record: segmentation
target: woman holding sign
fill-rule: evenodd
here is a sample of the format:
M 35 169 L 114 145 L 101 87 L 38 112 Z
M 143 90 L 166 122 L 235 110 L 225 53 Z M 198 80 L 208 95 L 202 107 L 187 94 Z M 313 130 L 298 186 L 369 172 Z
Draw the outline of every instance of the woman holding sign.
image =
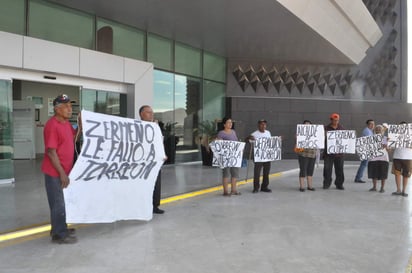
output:
M 299 178 L 299 182 L 300 188 L 298 189 L 302 192 L 306 191 L 305 190 L 304 186 L 305 178 L 306 176 L 307 184 L 307 189 L 311 191 L 315 190 L 312 185 L 314 169 L 315 164 L 316 160 L 317 150 L 315 149 L 295 148 L 295 151 L 298 155 L 299 169 L 300 167 Z M 311 124 L 310 120 L 306 120 L 302 123 L 305 124 Z
M 241 193 L 237 191 L 237 179 L 239 176 L 239 168 L 237 167 L 226 167 L 224 168 L 223 169 L 223 178 L 222 182 L 223 186 L 223 195 L 225 196 L 236 195 L 240 195 Z M 233 123 L 231 118 L 226 117 L 222 119 L 222 122 L 224 129 L 218 132 L 217 139 L 225 140 L 238 141 L 238 138 L 235 131 L 232 128 Z M 231 177 L 231 192 L 228 191 L 229 177 Z
M 377 125 L 374 131 L 376 135 L 382 135 L 382 149 L 378 151 L 377 156 L 373 157 L 368 160 L 368 178 L 373 180 L 373 187 L 368 191 L 377 191 L 377 180 L 381 180 L 381 187 L 379 192 L 383 194 L 384 190 L 385 182 L 388 176 L 389 160 L 389 156 L 386 147 L 387 143 L 387 139 L 384 135 L 384 129 L 382 125 Z

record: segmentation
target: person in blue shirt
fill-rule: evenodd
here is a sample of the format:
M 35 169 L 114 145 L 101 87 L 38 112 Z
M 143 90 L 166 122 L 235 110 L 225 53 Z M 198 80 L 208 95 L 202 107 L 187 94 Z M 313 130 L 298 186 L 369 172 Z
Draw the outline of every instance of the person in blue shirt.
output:
M 362 180 L 363 174 L 368 164 L 368 160 L 362 160 L 358 169 L 354 182 L 357 183 L 366 183 L 364 182 L 366 181 Z M 370 119 L 369 118 L 366 122 L 367 126 L 363 129 L 362 134 L 362 136 L 369 136 L 373 135 L 373 131 L 375 126 L 375 124 L 374 120 Z

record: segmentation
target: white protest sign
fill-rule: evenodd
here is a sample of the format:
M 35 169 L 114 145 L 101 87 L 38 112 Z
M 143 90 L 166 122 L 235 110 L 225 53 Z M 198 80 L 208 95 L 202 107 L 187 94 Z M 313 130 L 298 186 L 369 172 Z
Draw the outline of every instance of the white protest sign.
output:
M 210 147 L 213 153 L 213 158 L 212 165 L 217 166 L 221 168 L 230 167 L 241 167 L 242 160 L 245 144 L 244 142 L 225 140 L 215 140 L 209 144 Z
M 278 160 L 281 160 L 281 148 L 282 144 L 280 136 L 276 136 L 272 137 L 265 137 L 257 138 L 257 139 L 253 141 L 253 145 L 254 161 L 257 162 L 266 162 Z
M 382 144 L 384 136 L 380 134 L 376 134 L 374 135 L 361 137 L 356 139 L 356 152 L 359 156 L 360 160 L 366 160 L 380 156 L 384 155 L 383 149 L 384 151 L 383 142 Z
M 389 125 L 388 132 L 388 148 L 397 148 L 401 147 L 408 148 L 412 148 L 412 123 L 408 123 L 410 124 Z
M 342 153 L 354 154 L 356 150 L 356 132 L 353 130 L 334 130 L 330 131 L 327 131 L 327 153 L 330 154 L 344 154 Z
M 297 124 L 296 137 L 296 147 L 298 148 L 313 149 L 322 149 L 324 148 L 325 138 L 324 129 L 324 125 L 308 124 Z
M 147 122 L 95 113 L 87 111 L 82 111 L 83 141 L 81 152 L 70 174 L 70 185 L 64 191 L 66 206 L 67 223 L 107 223 L 119 220 L 150 220 L 152 216 L 152 199 L 154 184 L 165 157 L 162 134 L 158 125 L 152 122 Z

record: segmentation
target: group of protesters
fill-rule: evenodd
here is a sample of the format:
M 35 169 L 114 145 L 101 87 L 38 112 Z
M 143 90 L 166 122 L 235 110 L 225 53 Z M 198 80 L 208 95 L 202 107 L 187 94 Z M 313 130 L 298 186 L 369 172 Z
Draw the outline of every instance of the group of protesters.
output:
M 50 209 L 52 242 L 60 244 L 71 244 L 76 242 L 75 229 L 67 227 L 66 218 L 66 211 L 63 191 L 70 183 L 69 174 L 72 170 L 74 157 L 74 144 L 83 131 L 81 119 L 78 120 L 79 127 L 75 130 L 69 122 L 72 112 L 71 100 L 67 95 L 62 94 L 53 99 L 54 116 L 49 119 L 44 129 L 45 156 L 41 167 L 45 177 L 45 184 Z M 302 124 L 298 124 L 298 131 L 305 139 L 298 141 L 298 133 L 296 149 L 300 169 L 299 176 L 299 189 L 302 193 L 306 190 L 314 191 L 313 182 L 313 176 L 315 163 L 320 157 L 320 149 L 323 149 L 324 168 L 323 173 L 323 189 L 329 189 L 332 182 L 332 171 L 335 167 L 335 185 L 338 190 L 344 190 L 344 154 L 348 152 L 348 145 L 342 143 L 341 139 L 353 139 L 357 137 L 354 131 L 345 130 L 339 122 L 340 118 L 339 114 L 333 113 L 330 117 L 330 122 L 327 126 L 319 125 L 312 125 L 309 120 L 305 120 Z M 359 141 L 359 146 L 365 150 L 370 143 L 374 142 L 380 145 L 379 153 L 372 149 L 366 156 L 360 156 L 361 163 L 355 179 L 356 183 L 365 183 L 362 179 L 363 172 L 368 166 L 368 178 L 372 179 L 373 186 L 369 191 L 377 191 L 377 180 L 381 181 L 380 193 L 384 192 L 385 181 L 388 177 L 389 161 L 388 148 L 394 147 L 393 152 L 392 172 L 395 176 L 397 190 L 391 194 L 407 197 L 406 189 L 409 178 L 411 174 L 412 150 L 409 145 L 409 124 L 402 122 L 405 126 L 393 127 L 392 133 L 398 133 L 399 137 L 392 140 L 385 135 L 385 126 L 379 125 L 375 126 L 374 121 L 370 119 L 363 133 L 363 137 L 379 136 L 371 140 L 367 139 Z M 214 153 L 214 165 L 222 167 L 223 177 L 223 196 L 241 195 L 237 188 L 237 180 L 239 176 L 240 159 L 242 159 L 245 142 L 239 142 L 236 132 L 232 129 L 233 123 L 232 118 L 223 118 L 223 130 L 218 132 L 216 141 L 211 143 L 211 149 Z M 269 174 L 272 161 L 281 159 L 281 136 L 273 136 L 267 129 L 267 122 L 264 118 L 258 121 L 257 130 L 251 133 L 246 139 L 251 145 L 254 158 L 253 193 L 263 192 L 270 193 L 269 182 Z M 163 210 L 159 208 L 160 202 L 160 165 L 152 175 L 157 177 L 154 186 L 152 206 L 146 206 L 153 209 L 148 218 L 146 210 L 131 215 L 149 219 L 153 213 L 164 214 Z M 152 108 L 146 104 L 139 108 L 140 119 L 144 122 L 155 122 Z M 160 144 L 160 127 L 157 134 L 153 125 L 146 125 L 153 130 L 151 136 L 158 136 L 157 140 Z M 97 144 L 93 158 L 99 159 L 95 154 L 104 149 L 99 146 L 103 142 L 95 140 Z M 154 149 L 150 149 L 149 157 L 153 160 L 155 153 Z M 166 160 L 163 150 L 157 160 Z M 332 138 L 337 143 L 332 146 L 326 146 Z M 154 147 L 153 138 L 150 138 L 150 147 Z M 263 168 L 263 180 L 260 184 L 260 175 Z M 151 171 L 145 171 L 145 175 L 149 176 Z M 88 125 L 97 123 L 90 120 Z M 305 188 L 305 179 L 308 184 Z M 157 162 L 152 162 L 154 167 Z
M 315 141 L 311 141 L 309 147 L 298 140 L 294 150 L 298 156 L 299 170 L 299 192 L 314 191 L 313 182 L 313 175 L 316 163 L 321 157 L 324 161 L 323 176 L 323 189 L 328 190 L 332 183 L 332 173 L 334 167 L 335 175 L 335 185 L 337 190 L 344 190 L 344 155 L 346 151 L 345 145 L 326 146 L 327 139 L 346 137 L 356 139 L 356 149 L 360 151 L 367 150 L 368 142 L 374 142 L 376 149 L 360 155 L 361 162 L 354 181 L 356 183 L 366 183 L 362 178 L 364 172 L 367 167 L 367 177 L 372 180 L 372 187 L 368 191 L 384 193 L 385 182 L 388 178 L 389 168 L 389 153 L 393 153 L 392 175 L 394 173 L 397 190 L 392 195 L 407 197 L 406 189 L 412 169 L 412 149 L 407 145 L 390 147 L 387 131 L 389 124 L 376 125 L 373 119 L 367 119 L 365 128 L 362 132 L 362 137 L 357 138 L 354 131 L 345 130 L 340 123 L 340 115 L 334 112 L 330 117 L 330 123 L 322 128 L 325 139 L 321 139 L 326 144 L 319 149 Z M 271 192 L 269 185 L 269 175 L 271 163 L 270 159 L 261 161 L 254 158 L 253 193 L 262 192 Z M 239 166 L 221 166 L 223 171 L 223 196 L 240 195 L 236 187 L 236 181 L 239 176 Z M 250 142 L 252 147 L 258 147 L 254 144 L 257 140 L 272 138 L 271 133 L 266 129 L 267 121 L 263 119 L 258 121 L 258 129 L 246 138 L 246 142 Z M 222 121 L 224 129 L 217 134 L 217 140 L 239 141 L 236 133 L 232 128 L 232 118 L 224 118 Z M 314 127 L 303 127 L 312 124 L 310 120 L 304 120 L 301 129 L 304 133 L 314 135 Z M 260 176 L 263 168 L 263 180 L 260 185 Z M 400 125 L 407 126 L 407 122 L 401 122 Z M 378 191 L 377 185 L 379 180 L 381 184 Z M 229 179 L 231 183 L 231 189 L 229 192 Z

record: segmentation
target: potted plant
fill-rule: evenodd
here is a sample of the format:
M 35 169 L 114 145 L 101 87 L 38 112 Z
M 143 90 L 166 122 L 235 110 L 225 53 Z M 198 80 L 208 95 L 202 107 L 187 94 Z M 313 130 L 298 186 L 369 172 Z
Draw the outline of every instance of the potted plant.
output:
M 200 122 L 197 129 L 195 129 L 199 137 L 200 146 L 201 150 L 202 161 L 203 165 L 208 166 L 212 166 L 212 162 L 213 156 L 212 152 L 209 147 L 209 143 L 213 141 L 216 137 L 217 134 L 216 123 L 215 121 L 206 120 L 201 122 Z

